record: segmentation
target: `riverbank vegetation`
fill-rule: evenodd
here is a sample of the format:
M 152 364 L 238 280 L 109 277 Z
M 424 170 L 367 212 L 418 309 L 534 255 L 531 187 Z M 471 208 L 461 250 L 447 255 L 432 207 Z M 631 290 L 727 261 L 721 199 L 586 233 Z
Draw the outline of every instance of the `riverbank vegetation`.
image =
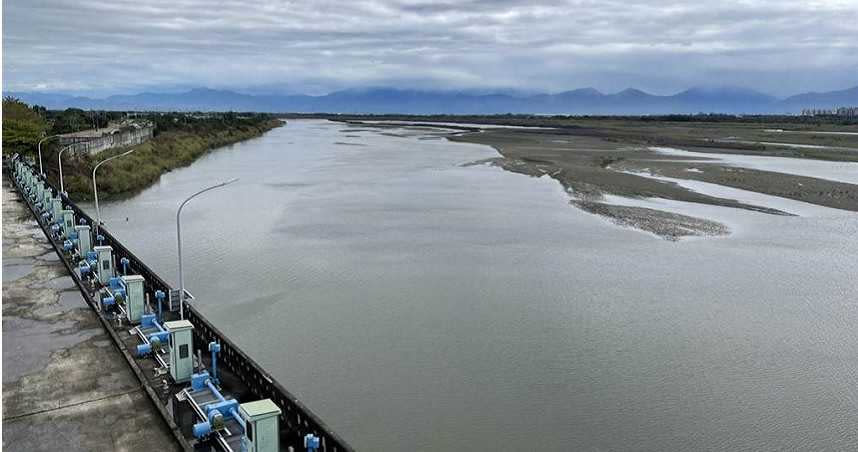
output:
M 99 199 L 107 199 L 131 195 L 155 183 L 161 175 L 176 168 L 187 166 L 213 149 L 256 137 L 284 123 L 268 114 L 211 113 L 187 114 L 183 113 L 153 113 L 139 116 L 156 124 L 155 136 L 146 142 L 135 146 L 111 149 L 94 155 L 63 155 L 63 169 L 65 189 L 73 200 L 92 200 L 91 172 L 96 163 L 106 158 L 134 149 L 133 153 L 102 166 L 98 171 Z M 43 160 L 48 178 L 58 186 L 59 173 L 57 159 L 58 146 L 54 145 L 46 150 L 43 145 Z

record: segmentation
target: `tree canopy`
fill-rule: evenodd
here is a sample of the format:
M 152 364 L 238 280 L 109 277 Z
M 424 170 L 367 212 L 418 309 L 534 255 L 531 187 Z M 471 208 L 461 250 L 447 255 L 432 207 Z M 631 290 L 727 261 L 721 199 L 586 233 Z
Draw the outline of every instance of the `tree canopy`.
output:
M 13 97 L 4 97 L 3 102 L 2 141 L 4 152 L 9 153 L 27 153 L 32 152 L 47 129 L 47 124 L 39 113 L 32 109 L 28 105 Z

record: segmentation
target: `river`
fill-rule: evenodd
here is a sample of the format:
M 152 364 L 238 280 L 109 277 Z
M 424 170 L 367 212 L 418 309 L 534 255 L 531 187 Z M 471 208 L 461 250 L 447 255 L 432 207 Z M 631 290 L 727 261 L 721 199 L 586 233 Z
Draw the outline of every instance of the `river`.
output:
M 494 166 L 464 164 L 498 155 L 490 147 L 446 141 L 431 131 L 350 129 L 346 124 L 297 120 L 262 136 L 212 152 L 188 167 L 165 174 L 157 184 L 130 199 L 102 204 L 102 215 L 111 231 L 168 281 L 176 281 L 175 209 L 182 198 L 205 185 L 238 176 L 239 182 L 196 199 L 182 213 L 186 282 L 198 308 L 357 450 L 697 450 L 852 449 L 858 445 L 858 214 L 828 209 L 793 218 L 705 205 L 695 209 L 730 226 L 731 235 L 670 241 L 633 229 L 623 228 L 568 205 L 569 197 L 555 180 L 512 174 Z

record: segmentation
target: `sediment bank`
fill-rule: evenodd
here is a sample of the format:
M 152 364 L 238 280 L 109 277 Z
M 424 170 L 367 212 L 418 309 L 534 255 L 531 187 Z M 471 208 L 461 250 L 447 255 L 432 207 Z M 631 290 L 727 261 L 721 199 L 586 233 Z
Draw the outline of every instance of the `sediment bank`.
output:
M 714 139 L 736 130 L 743 130 L 755 137 L 765 133 L 762 125 L 708 124 L 684 124 L 592 119 L 578 124 L 574 122 L 558 128 L 512 127 L 475 129 L 475 124 L 469 124 L 446 136 L 450 140 L 491 146 L 499 153 L 499 157 L 471 163 L 495 165 L 508 171 L 535 177 L 547 176 L 558 181 L 570 196 L 571 205 L 619 224 L 647 231 L 670 240 L 696 235 L 725 235 L 729 229 L 718 222 L 645 207 L 612 205 L 604 200 L 607 194 L 635 199 L 654 198 L 742 209 L 774 215 L 794 215 L 777 208 L 752 202 L 711 195 L 692 190 L 665 178 L 703 182 L 858 213 L 858 185 L 841 181 L 768 170 L 748 168 L 711 158 L 709 154 L 715 153 L 855 163 L 858 159 L 858 149 L 828 146 L 811 147 L 756 145 L 739 136 L 727 136 L 725 140 Z M 685 143 L 686 155 L 679 156 L 657 151 L 656 145 Z M 351 121 L 356 127 L 403 127 L 403 124 Z M 836 136 L 841 144 L 853 145 L 851 135 Z M 421 126 L 432 127 L 431 123 L 421 121 Z M 537 121 L 533 125 L 547 125 Z

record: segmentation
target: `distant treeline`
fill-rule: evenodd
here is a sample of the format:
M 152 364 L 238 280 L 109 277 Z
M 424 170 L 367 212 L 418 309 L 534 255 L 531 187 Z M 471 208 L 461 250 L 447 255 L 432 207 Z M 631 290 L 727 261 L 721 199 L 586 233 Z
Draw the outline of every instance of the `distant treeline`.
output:
M 421 121 L 444 122 L 467 122 L 481 124 L 563 127 L 577 127 L 569 122 L 593 120 L 661 122 L 716 122 L 757 123 L 805 124 L 858 125 L 858 118 L 846 118 L 830 116 L 766 115 L 741 115 L 706 113 L 695 114 L 639 115 L 618 116 L 614 115 L 540 115 L 518 114 L 484 115 L 448 115 L 444 114 L 430 115 L 368 114 L 304 114 L 296 113 L 279 115 L 284 118 L 320 118 L 345 121 L 352 120 Z

